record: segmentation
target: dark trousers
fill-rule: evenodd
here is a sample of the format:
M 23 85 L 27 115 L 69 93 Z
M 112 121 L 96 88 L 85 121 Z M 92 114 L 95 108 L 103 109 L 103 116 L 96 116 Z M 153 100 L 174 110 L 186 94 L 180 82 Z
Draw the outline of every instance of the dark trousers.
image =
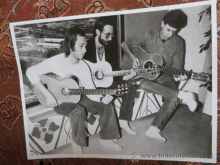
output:
M 151 125 L 156 127 L 160 130 L 162 130 L 172 116 L 175 112 L 177 106 L 180 102 L 177 96 L 179 92 L 178 87 L 176 82 L 171 75 L 166 74 L 162 74 L 160 77 L 155 80 L 151 81 L 150 80 L 142 79 L 140 83 L 140 88 L 149 93 L 157 94 L 165 97 L 165 101 L 153 121 Z M 133 107 L 127 107 L 127 109 L 125 108 L 121 111 L 120 112 L 120 117 L 118 118 L 130 121 L 132 116 L 133 111 Z M 132 104 L 134 101 L 131 95 L 127 100 L 129 100 L 129 103 L 125 100 L 123 100 L 122 104 L 122 108 L 129 104 Z
M 106 105 L 101 102 L 96 102 L 91 100 L 87 97 L 83 95 L 79 103 L 75 103 L 65 102 L 54 108 L 55 112 L 61 115 L 68 116 L 70 119 L 70 123 L 72 130 L 72 138 L 77 145 L 82 146 L 87 146 L 85 125 L 86 115 L 87 112 L 100 116 L 99 120 L 100 130 L 100 138 L 106 140 L 114 139 L 118 139 L 120 136 L 119 128 L 118 123 L 113 105 L 111 103 L 107 105 Z
M 129 89 L 130 93 L 126 94 L 128 95 L 122 96 L 122 102 L 119 114 L 119 119 L 122 120 L 131 121 L 133 115 L 133 111 L 134 103 L 135 98 L 139 98 L 139 92 L 137 92 L 137 89 L 140 88 L 139 85 L 132 85 Z

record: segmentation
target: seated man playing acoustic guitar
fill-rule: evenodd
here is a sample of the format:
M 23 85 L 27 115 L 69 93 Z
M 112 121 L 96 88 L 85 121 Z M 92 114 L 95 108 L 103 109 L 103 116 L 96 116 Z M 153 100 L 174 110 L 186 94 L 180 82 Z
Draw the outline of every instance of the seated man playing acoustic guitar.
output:
M 157 30 L 152 30 L 140 36 L 134 38 L 130 38 L 122 43 L 122 47 L 125 53 L 125 54 L 129 56 L 133 63 L 133 68 L 137 68 L 140 66 L 140 62 L 138 58 L 133 54 L 131 50 L 132 46 L 139 46 L 144 49 L 147 53 L 154 54 L 159 54 L 163 59 L 165 63 L 165 66 L 179 69 L 183 69 L 185 60 L 184 55 L 184 40 L 176 34 L 187 24 L 187 15 L 181 10 L 171 10 L 163 17 L 161 29 Z M 140 86 L 144 91 L 164 96 L 165 97 L 165 101 L 156 116 L 152 122 L 151 127 L 147 130 L 145 134 L 150 137 L 160 142 L 166 142 L 166 139 L 161 135 L 161 131 L 175 112 L 177 106 L 180 102 L 181 98 L 185 104 L 186 103 L 191 111 L 195 110 L 197 106 L 197 102 L 196 102 L 193 94 L 188 92 L 180 91 L 175 80 L 182 80 L 186 79 L 186 75 L 181 75 L 176 77 L 176 78 L 168 74 L 164 73 L 155 80 L 151 81 L 144 79 L 140 80 Z M 123 115 L 127 117 L 127 113 L 132 113 L 132 109 L 128 110 Z
M 117 21 L 115 16 L 109 16 L 105 17 L 99 17 L 96 21 L 94 25 L 93 33 L 94 37 L 86 42 L 88 43 L 86 49 L 88 50 L 85 54 L 84 59 L 85 59 L 93 63 L 98 63 L 106 61 L 110 64 L 113 70 L 114 71 L 118 71 L 119 69 L 117 61 L 118 59 L 117 50 L 113 42 L 115 25 Z M 119 116 L 119 123 L 120 127 L 124 129 L 128 134 L 132 135 L 136 135 L 137 133 L 133 130 L 132 130 L 128 124 L 128 121 L 124 120 Z M 113 77 L 114 82 L 110 88 L 116 86 L 121 82 L 121 78 L 119 77 Z M 124 96 L 123 99 L 124 101 Z
M 77 28 L 70 28 L 66 33 L 65 37 L 64 42 L 65 53 L 59 54 L 43 61 L 43 62 L 29 68 L 26 73 L 30 81 L 46 96 L 46 100 L 49 106 L 53 107 L 56 113 L 70 117 L 70 123 L 72 130 L 72 135 L 71 133 L 72 140 L 76 143 L 73 143 L 74 153 L 77 151 L 80 152 L 81 150 L 81 146 L 87 146 L 85 124 L 86 115 L 86 111 L 100 116 L 99 122 L 100 126 L 100 145 L 107 147 L 115 151 L 119 151 L 123 148 L 114 141 L 114 139 L 118 139 L 120 136 L 119 128 L 114 108 L 111 102 L 113 98 L 111 95 L 105 95 L 104 97 L 101 95 L 83 95 L 78 103 L 64 102 L 58 106 L 56 99 L 47 89 L 40 80 L 39 75 L 49 73 L 53 73 L 57 75 L 62 78 L 64 78 L 68 75 L 74 75 L 78 78 L 80 82 L 82 87 L 86 89 L 96 89 L 92 79 L 90 70 L 86 62 L 83 58 L 86 51 L 87 40 L 86 39 L 85 34 L 81 29 Z

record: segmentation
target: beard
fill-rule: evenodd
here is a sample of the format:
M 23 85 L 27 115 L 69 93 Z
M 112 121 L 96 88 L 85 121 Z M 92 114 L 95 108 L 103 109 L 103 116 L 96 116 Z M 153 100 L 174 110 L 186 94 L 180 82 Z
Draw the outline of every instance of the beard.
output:
M 170 39 L 171 37 L 166 36 L 165 38 L 164 36 L 164 40 L 166 40 L 166 41 Z
M 103 46 L 107 46 L 108 45 L 110 41 L 107 41 L 103 39 L 99 36 L 98 41 L 99 39 L 99 41 Z

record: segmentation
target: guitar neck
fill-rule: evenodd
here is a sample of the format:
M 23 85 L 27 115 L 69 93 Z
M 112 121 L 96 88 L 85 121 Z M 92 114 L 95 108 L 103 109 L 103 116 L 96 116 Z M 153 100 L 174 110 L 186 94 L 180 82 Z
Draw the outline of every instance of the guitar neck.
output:
M 107 73 L 104 73 L 104 76 L 107 77 L 123 76 L 125 76 L 126 74 L 130 74 L 131 70 L 122 70 L 120 71 L 115 71 Z M 134 69 L 134 70 L 137 74 L 140 73 L 150 73 L 151 71 L 151 69 Z
M 184 75 L 184 74 L 188 77 L 189 77 L 191 73 L 190 72 L 185 70 L 179 69 L 168 67 L 163 66 L 162 69 L 163 73 L 165 73 L 175 75 Z
M 130 73 L 130 70 L 124 70 L 122 71 L 115 71 L 107 73 L 104 73 L 104 76 L 107 77 L 112 77 L 119 76 L 123 76 Z
M 116 89 L 68 89 L 68 91 L 67 93 L 64 89 L 63 92 L 64 94 L 69 95 L 108 95 L 106 94 L 112 95 L 116 95 L 116 91 L 117 93 Z
M 170 67 L 162 67 L 162 71 L 165 73 L 171 74 L 174 75 L 184 75 L 184 73 L 187 77 L 197 81 L 206 82 L 210 81 L 209 74 L 204 73 L 202 74 L 203 73 L 198 73 L 184 70 L 172 68 Z

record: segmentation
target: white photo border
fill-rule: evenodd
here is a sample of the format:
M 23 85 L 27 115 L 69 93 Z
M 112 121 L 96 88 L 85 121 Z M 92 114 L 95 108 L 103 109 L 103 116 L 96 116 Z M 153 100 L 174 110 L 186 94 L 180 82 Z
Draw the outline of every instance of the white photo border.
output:
M 212 159 L 196 158 L 159 158 L 149 159 L 137 158 L 143 160 L 152 160 L 175 161 L 180 161 L 197 162 L 212 163 L 216 163 L 217 159 L 217 116 L 218 118 L 217 111 L 217 82 L 218 78 L 217 69 L 218 71 L 217 64 L 218 61 L 217 56 L 217 21 L 216 0 L 212 0 L 210 1 L 196 2 L 192 2 L 183 4 L 173 5 L 158 7 L 152 7 L 141 9 L 137 9 L 118 11 L 107 12 L 103 13 L 91 14 L 71 16 L 60 17 L 56 18 L 44 19 L 28 21 L 16 22 L 10 23 L 10 30 L 14 49 L 17 63 L 18 67 L 20 84 L 21 96 L 22 105 L 24 120 L 25 136 L 27 156 L 28 159 L 61 158 L 102 158 L 125 159 L 130 159 L 130 156 L 126 155 L 104 155 L 94 154 L 84 155 L 70 154 L 61 155 L 63 154 L 55 155 L 50 155 L 32 156 L 27 153 L 30 153 L 29 139 L 28 134 L 28 128 L 26 108 L 25 102 L 23 80 L 19 58 L 18 51 L 16 44 L 14 29 L 14 26 L 20 25 L 24 25 L 38 23 L 44 23 L 56 21 L 63 21 L 73 19 L 80 19 L 105 16 L 116 15 L 128 14 L 145 12 L 165 10 L 175 9 L 177 8 L 179 9 L 189 7 L 193 7 L 205 5 L 211 5 L 212 9 L 212 49 L 212 74 L 213 72 L 212 81 L 212 86 L 213 90 L 212 95 L 212 155 L 213 155 Z

